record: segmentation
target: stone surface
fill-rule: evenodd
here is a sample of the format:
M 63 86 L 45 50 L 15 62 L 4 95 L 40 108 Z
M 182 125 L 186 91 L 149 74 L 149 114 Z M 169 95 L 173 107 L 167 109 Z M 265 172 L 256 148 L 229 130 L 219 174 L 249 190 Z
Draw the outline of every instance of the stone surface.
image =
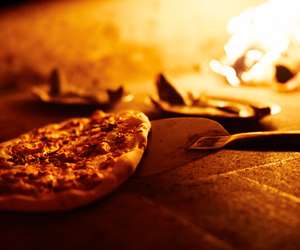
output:
M 154 109 L 147 99 L 148 94 L 154 94 L 153 79 L 158 70 L 172 74 L 171 80 L 182 90 L 205 91 L 209 93 L 281 104 L 282 110 L 280 114 L 267 117 L 260 122 L 240 121 L 220 122 L 231 132 L 280 129 L 296 129 L 300 127 L 299 104 L 300 92 L 280 93 L 269 87 L 252 88 L 248 87 L 232 89 L 206 70 L 204 66 L 210 58 L 220 55 L 226 38 L 225 25 L 230 17 L 237 14 L 245 7 L 261 2 L 257 0 L 237 1 L 186 1 L 147 1 L 126 0 L 122 1 L 55 1 L 44 3 L 34 3 L 0 11 L 0 141 L 7 140 L 36 127 L 70 117 L 90 115 L 94 108 L 50 106 L 42 104 L 34 100 L 30 92 L 30 86 L 44 82 L 51 68 L 59 66 L 72 84 L 100 84 L 104 87 L 124 84 L 128 92 L 135 94 L 133 102 L 123 102 L 115 106 L 111 111 L 132 108 L 136 108 L 145 112 L 153 119 L 166 117 Z M 0 213 L 0 229 L 1 249 L 126 249 L 206 249 L 285 250 L 300 249 L 300 190 L 299 177 L 300 153 L 298 149 L 273 151 L 267 147 L 262 151 L 253 149 L 243 150 L 231 148 L 209 153 L 198 159 L 194 158 L 186 164 L 179 164 L 161 173 L 159 163 L 151 168 L 159 170 L 145 176 L 138 173 L 120 188 L 104 199 L 84 208 L 61 214 L 44 214 Z M 139 167 L 143 170 L 143 162 Z

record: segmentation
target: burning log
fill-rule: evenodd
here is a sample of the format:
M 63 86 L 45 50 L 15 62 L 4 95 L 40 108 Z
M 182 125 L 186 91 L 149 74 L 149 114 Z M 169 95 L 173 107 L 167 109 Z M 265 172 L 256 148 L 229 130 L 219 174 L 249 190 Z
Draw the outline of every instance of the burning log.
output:
M 299 30 L 300 24 L 300 15 L 299 17 L 300 4 L 298 1 L 290 0 L 269 0 L 261 5 L 250 9 L 233 18 L 229 23 L 228 27 L 231 38 L 225 46 L 225 57 L 222 61 L 212 60 L 210 64 L 213 71 L 225 77 L 228 83 L 233 86 L 238 86 L 241 84 L 263 84 L 274 85 L 281 90 L 291 90 L 296 89 L 300 86 L 300 82 L 297 77 L 300 67 L 300 34 Z

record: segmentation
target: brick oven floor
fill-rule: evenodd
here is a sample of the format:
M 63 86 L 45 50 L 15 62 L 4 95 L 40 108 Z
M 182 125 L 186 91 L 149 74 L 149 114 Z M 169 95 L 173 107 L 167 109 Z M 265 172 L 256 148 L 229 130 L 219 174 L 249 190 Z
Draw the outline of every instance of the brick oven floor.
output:
M 70 117 L 90 114 L 94 110 L 86 108 L 66 108 L 38 104 L 30 94 L 30 86 L 43 82 L 53 67 L 60 67 L 73 84 L 88 84 L 93 81 L 104 86 L 113 86 L 123 83 L 127 90 L 136 96 L 132 102 L 116 105 L 111 111 L 134 108 L 144 111 L 153 119 L 164 118 L 146 100 L 147 95 L 153 92 L 153 76 L 160 71 L 166 71 L 180 88 L 205 90 L 210 93 L 277 103 L 283 108 L 280 114 L 267 117 L 259 122 L 221 122 L 230 132 L 282 129 L 296 129 L 300 127 L 299 104 L 300 92 L 280 93 L 269 87 L 246 87 L 233 89 L 227 86 L 218 78 L 207 71 L 205 64 L 208 59 L 219 55 L 225 39 L 224 22 L 231 16 L 239 13 L 238 1 L 229 0 L 228 13 L 216 13 L 216 21 L 207 29 L 206 23 L 215 19 L 206 13 L 213 13 L 213 8 L 205 5 L 205 1 L 190 1 L 191 6 L 199 4 L 203 15 L 193 17 L 199 24 L 199 29 L 186 30 L 182 27 L 167 29 L 169 8 L 164 1 L 146 1 L 126 0 L 122 1 L 59 1 L 31 4 L 0 11 L 0 141 L 7 140 L 33 128 Z M 224 149 L 207 155 L 199 159 L 161 173 L 144 176 L 137 174 L 112 194 L 90 206 L 72 212 L 60 214 L 29 214 L 0 212 L 0 231 L 1 249 L 207 249 L 300 249 L 300 153 L 293 151 L 267 151 Z M 181 9 L 181 1 L 169 1 L 171 11 Z M 261 2 L 246 0 L 239 9 Z M 180 21 L 175 18 L 174 23 L 187 22 L 187 17 Z M 187 42 L 182 36 L 189 38 Z

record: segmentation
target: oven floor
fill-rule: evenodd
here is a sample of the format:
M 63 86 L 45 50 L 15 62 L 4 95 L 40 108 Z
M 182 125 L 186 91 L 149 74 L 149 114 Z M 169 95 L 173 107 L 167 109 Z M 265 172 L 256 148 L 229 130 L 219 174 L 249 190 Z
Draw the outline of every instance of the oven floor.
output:
M 280 114 L 267 117 L 259 122 L 220 122 L 231 132 L 282 129 L 296 129 L 300 127 L 299 104 L 300 92 L 280 93 L 269 87 L 254 87 L 230 88 L 217 77 L 211 74 L 205 66 L 209 59 L 220 56 L 226 36 L 224 25 L 230 17 L 239 13 L 241 9 L 262 1 L 243 1 L 243 6 L 237 6 L 238 1 L 229 0 L 227 4 L 232 7 L 221 13 L 213 12 L 217 2 L 206 5 L 207 1 L 190 1 L 191 6 L 199 4 L 202 15 L 194 16 L 191 30 L 181 27 L 168 29 L 172 23 L 170 13 L 182 9 L 183 14 L 190 11 L 184 9 L 181 1 L 146 1 L 125 0 L 121 1 L 55 1 L 47 3 L 31 3 L 1 10 L 0 15 L 0 140 L 5 141 L 31 129 L 70 117 L 89 115 L 94 109 L 84 108 L 73 109 L 41 104 L 31 96 L 30 87 L 45 82 L 52 67 L 58 67 L 64 71 L 69 81 L 75 84 L 100 84 L 104 87 L 113 87 L 123 83 L 127 91 L 136 95 L 133 101 L 120 103 L 109 111 L 116 111 L 129 108 L 143 110 L 152 120 L 166 117 L 154 109 L 147 99 L 148 94 L 154 94 L 154 76 L 164 70 L 180 88 L 204 90 L 210 93 L 276 103 L 283 107 Z M 50 214 L 29 214 L 0 212 L 0 229 L 1 249 L 164 249 L 286 249 L 300 249 L 300 153 L 293 151 L 267 151 L 224 149 L 177 167 L 156 174 L 142 175 L 143 165 L 139 166 L 139 171 L 115 192 L 94 204 L 68 213 Z M 189 14 L 181 20 L 174 19 L 175 23 L 188 22 Z M 220 9 L 226 8 L 226 1 L 219 2 Z M 199 29 L 195 24 L 199 20 Z

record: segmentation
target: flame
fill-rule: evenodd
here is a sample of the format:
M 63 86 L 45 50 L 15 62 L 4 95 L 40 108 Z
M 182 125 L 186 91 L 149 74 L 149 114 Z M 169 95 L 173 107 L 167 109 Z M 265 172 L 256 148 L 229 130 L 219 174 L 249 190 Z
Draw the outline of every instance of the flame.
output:
M 275 69 L 277 64 L 282 63 L 293 68 L 300 69 L 300 1 L 296 0 L 270 0 L 258 6 L 251 8 L 243 12 L 238 16 L 232 18 L 228 25 L 228 30 L 231 36 L 224 48 L 225 52 L 225 59 L 221 62 L 213 59 L 210 63 L 212 70 L 224 76 L 231 85 L 238 86 L 241 82 L 246 83 L 264 83 L 274 81 Z

